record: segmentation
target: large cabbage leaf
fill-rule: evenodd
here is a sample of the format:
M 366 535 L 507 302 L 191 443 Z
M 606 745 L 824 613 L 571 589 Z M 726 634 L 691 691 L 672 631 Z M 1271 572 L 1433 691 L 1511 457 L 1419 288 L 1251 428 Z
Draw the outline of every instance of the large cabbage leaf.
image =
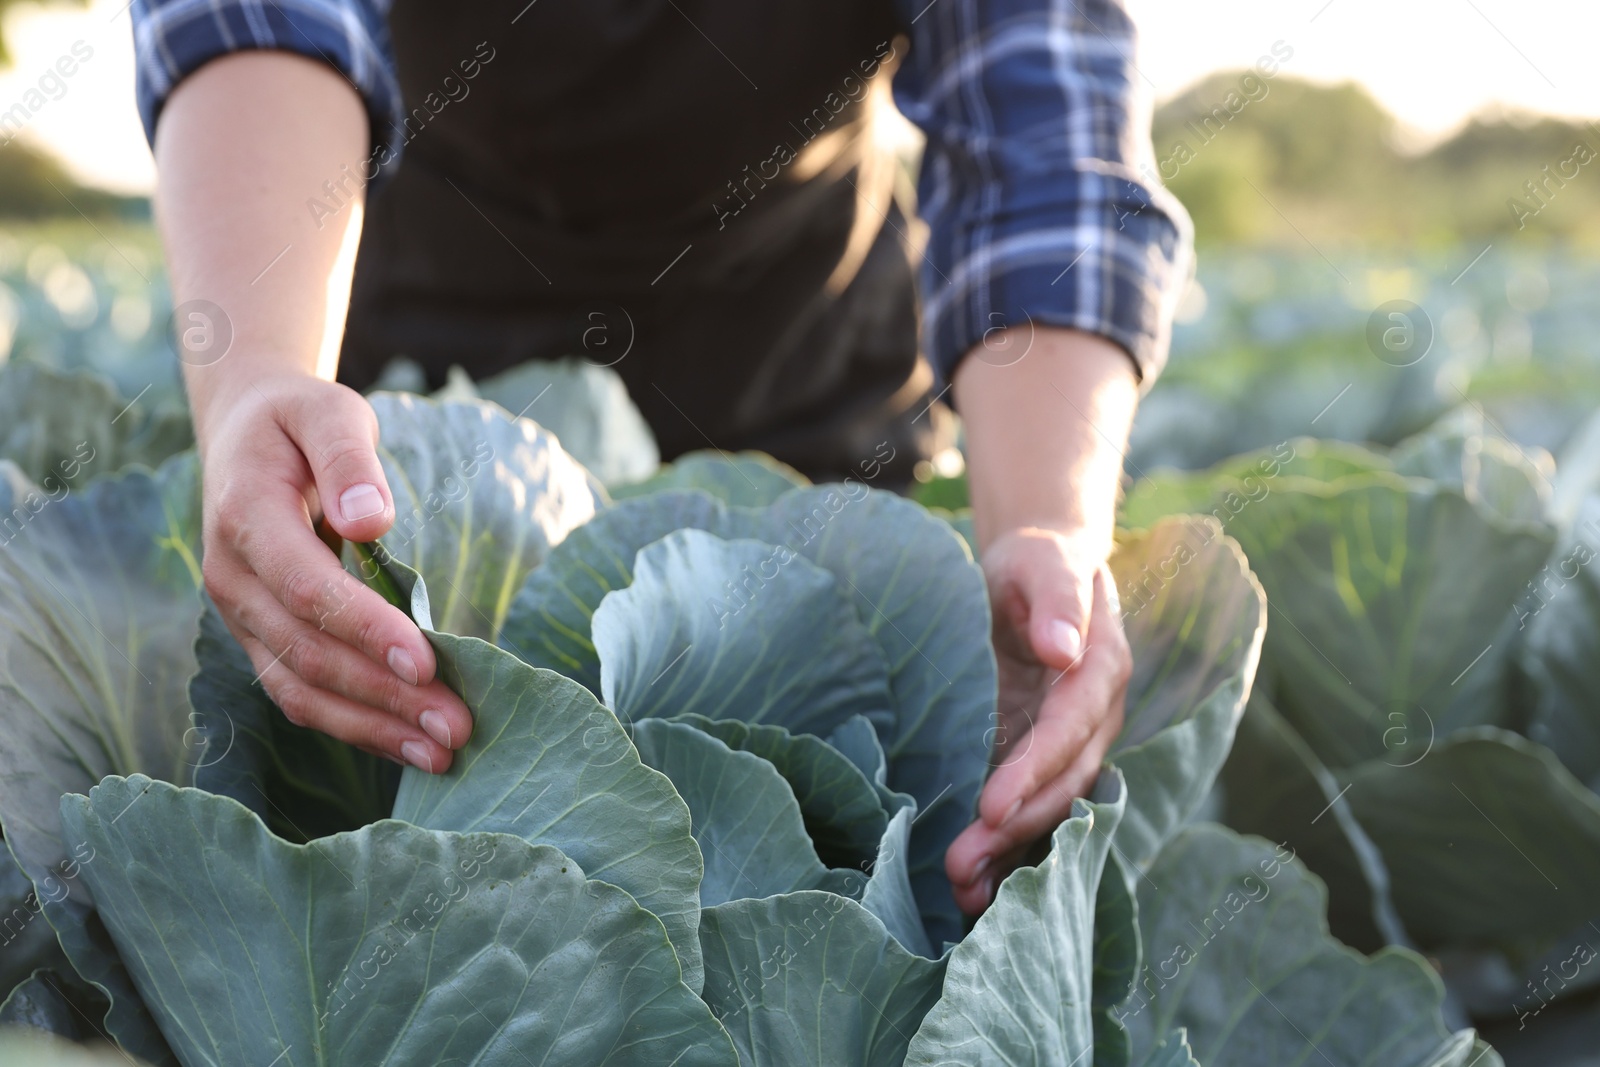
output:
M 666 775 L 690 811 L 694 836 L 704 860 L 705 872 L 699 887 L 699 905 L 705 909 L 727 901 L 824 887 L 828 874 L 809 839 L 797 801 L 787 783 L 770 763 L 748 752 L 738 752 L 690 724 L 654 719 L 633 724 L 632 738 L 643 764 Z
M 729 504 L 744 506 L 763 506 L 771 504 L 791 489 L 810 485 L 809 480 L 792 468 L 763 453 L 755 452 L 726 453 L 718 451 L 700 451 L 686 454 L 642 480 L 612 487 L 612 494 L 618 501 L 670 489 L 700 489 Z
M 445 773 L 434 775 L 409 766 L 403 773 L 392 816 L 429 829 L 509 833 L 529 841 L 559 847 L 599 878 L 627 891 L 662 921 L 682 962 L 685 980 L 697 990 L 703 979 L 696 932 L 703 865 L 686 805 L 665 776 L 642 764 L 621 723 L 586 690 L 560 675 L 527 665 L 485 641 L 435 632 L 425 582 L 413 571 L 374 545 L 369 558 L 378 565 L 377 578 L 392 584 L 389 594 L 406 608 L 435 648 L 442 680 L 461 697 L 474 716 L 474 733 Z
M 1337 939 L 1367 953 L 1390 943 L 1410 943 L 1390 896 L 1390 875 L 1380 852 L 1354 815 L 1344 787 L 1290 727 L 1259 688 L 1250 697 L 1221 777 L 1224 795 L 1223 821 L 1233 829 L 1285 844 L 1326 883 L 1329 895 L 1328 923 Z
M 751 540 L 726 541 L 698 529 L 680 530 L 638 550 L 631 585 L 606 595 L 592 619 L 593 641 L 601 663 L 601 699 L 626 721 L 690 713 L 780 726 L 792 732 L 824 736 L 853 716 L 864 715 L 885 731 L 893 728 L 888 667 L 880 648 L 831 573 L 785 549 Z
M 1004 880 L 993 903 L 950 956 L 942 995 L 910 1042 L 906 1067 L 1064 1067 L 1081 1062 L 1095 1046 L 1095 928 L 1098 889 L 1111 842 L 1128 797 L 1121 775 L 1113 769 L 1102 775 L 1093 800 L 1075 800 L 1072 815 L 1052 834 L 1050 855 L 1037 867 L 1021 867 Z
M 614 370 L 577 357 L 557 360 L 530 360 L 471 384 L 471 394 L 497 404 L 508 411 L 534 420 L 559 438 L 563 448 L 604 483 L 631 482 L 649 476 L 659 463 L 659 453 L 654 437 L 628 393 L 625 384 Z M 463 385 L 457 377 L 450 383 L 460 390 Z
M 61 829 L 59 806 L 62 793 L 85 793 L 105 775 L 139 773 L 186 782 L 203 752 L 202 736 L 188 712 L 185 688 L 195 663 L 192 650 L 199 613 L 199 506 L 195 459 L 183 453 L 153 472 L 136 469 L 51 498 L 7 463 L 0 463 L 0 515 L 6 516 L 6 544 L 0 550 L 0 820 L 11 853 L 40 890 L 46 918 L 77 973 L 94 984 L 111 1003 L 103 1025 L 126 1049 L 157 1064 L 171 1063 L 171 1052 L 136 994 L 80 872 L 97 861 L 91 845 Z
M 1379 759 L 1345 771 L 1350 806 L 1384 856 L 1392 877 L 1392 893 L 1406 928 L 1427 948 L 1446 942 L 1513 948 L 1523 941 L 1547 942 L 1600 915 L 1600 799 L 1574 778 L 1549 750 L 1507 731 L 1486 727 L 1461 732 L 1437 744 L 1425 759 L 1404 768 Z
M 1472 1032 L 1448 1033 L 1441 1020 L 1442 984 L 1421 959 L 1404 949 L 1386 949 L 1370 960 L 1332 940 L 1323 921 L 1325 894 L 1319 882 L 1306 874 L 1284 849 L 1210 825 L 1196 825 L 1173 838 L 1138 882 L 1138 902 L 1145 961 L 1132 995 L 1118 1013 L 1132 1035 L 1136 1064 L 1173 1028 L 1185 1027 L 1196 1058 L 1209 1067 L 1323 1062 L 1391 1067 L 1468 1067 L 1475 1047 Z
M 1475 507 L 1460 492 L 1381 474 L 1325 485 L 1279 489 L 1242 512 L 1229 524 L 1266 591 L 1272 619 L 1262 656 L 1277 684 L 1273 696 L 1279 709 L 1322 760 L 1336 769 L 1388 754 L 1397 730 L 1443 736 L 1470 725 L 1507 725 L 1505 664 L 1510 650 L 1505 631 L 1515 600 L 1549 553 L 1552 537 L 1545 527 L 1509 525 Z
M 972 818 L 988 761 L 984 731 L 996 699 L 995 661 L 988 640 L 988 601 L 983 579 L 961 540 L 948 527 L 909 501 L 854 485 L 795 489 L 767 508 L 731 508 L 701 492 L 667 491 L 621 502 L 578 529 L 529 578 L 512 607 L 500 643 L 529 662 L 561 671 L 597 691 L 602 687 L 590 621 L 607 594 L 630 585 L 638 550 L 682 528 L 696 528 L 726 539 L 753 539 L 784 548 L 830 572 L 887 661 L 894 720 L 882 737 L 888 760 L 888 786 L 914 796 L 921 812 L 913 837 L 912 877 L 923 913 L 935 938 L 951 939 L 959 930 L 960 919 L 943 869 L 943 851 Z
M 1150 531 L 1123 535 L 1111 560 L 1135 668 L 1127 690 L 1125 722 L 1107 757 L 1119 767 L 1128 781 L 1129 801 L 1117 832 L 1117 845 L 1129 862 L 1145 862 L 1195 812 L 1210 790 L 1226 758 L 1259 658 L 1265 626 L 1265 599 L 1234 541 L 1222 535 L 1219 524 L 1207 519 L 1175 518 L 1161 521 Z
M 199 615 L 198 494 L 194 457 L 183 454 L 152 472 L 135 470 L 50 500 L 9 464 L 0 463 L 0 515 L 6 516 L 6 542 L 0 550 L 0 817 L 8 847 L 35 882 L 69 859 L 70 849 L 59 829 L 58 801 L 63 792 L 85 792 L 106 774 L 143 772 L 164 779 L 186 783 L 198 754 L 184 690 L 195 663 L 192 650 Z M 74 899 L 86 899 L 80 882 L 70 882 Z
M 278 1055 L 283 1064 L 434 1064 L 451 1061 L 516 1062 L 516 1058 L 600 1065 L 735 1067 L 736 1055 L 706 1006 L 686 985 L 661 923 L 624 892 L 586 877 L 579 865 L 552 847 L 530 845 L 510 835 L 445 833 L 391 821 L 299 846 L 274 838 L 255 815 L 227 798 L 135 777 L 106 779 L 87 797 L 64 797 L 63 818 L 72 833 L 92 842 L 106 862 L 85 869 L 140 989 L 185 1063 L 247 1063 Z
M 837 895 L 812 891 L 725 903 L 706 910 L 701 928 L 707 971 L 704 997 L 739 1049 L 741 1067 L 794 1067 L 801 1064 L 834 1067 L 889 1067 L 900 1064 L 917 1028 L 940 995 L 945 962 L 925 959 L 904 949 L 877 918 L 856 902 Z
M 396 521 L 383 540 L 390 553 L 421 573 L 429 583 L 435 621 L 442 632 L 495 639 L 513 598 L 529 572 L 574 528 L 595 515 L 596 500 L 586 472 L 551 435 L 529 419 L 514 419 L 492 404 L 477 401 L 433 402 L 411 394 L 377 394 L 369 397 L 380 424 L 380 454 L 395 503 Z

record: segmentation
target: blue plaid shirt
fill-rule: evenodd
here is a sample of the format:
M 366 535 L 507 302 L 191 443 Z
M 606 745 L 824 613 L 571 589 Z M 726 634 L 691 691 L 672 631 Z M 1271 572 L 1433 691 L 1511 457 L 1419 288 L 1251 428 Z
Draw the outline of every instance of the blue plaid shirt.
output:
M 1157 182 L 1148 132 L 1148 105 L 1134 65 L 1135 30 L 1121 0 L 894 0 L 912 44 L 893 86 L 898 107 L 927 134 L 919 191 L 920 213 L 931 231 L 921 271 L 925 351 L 945 381 L 963 356 L 1002 326 L 1026 329 L 1029 323 L 1077 328 L 1112 339 L 1132 355 L 1148 387 L 1166 360 L 1172 309 L 1191 271 L 1191 227 L 1184 209 Z M 375 140 L 398 154 L 404 110 L 386 27 L 387 0 L 133 0 L 138 100 L 147 135 L 152 136 L 164 101 L 180 80 L 214 57 L 243 49 L 280 49 L 325 61 L 343 73 L 365 99 Z

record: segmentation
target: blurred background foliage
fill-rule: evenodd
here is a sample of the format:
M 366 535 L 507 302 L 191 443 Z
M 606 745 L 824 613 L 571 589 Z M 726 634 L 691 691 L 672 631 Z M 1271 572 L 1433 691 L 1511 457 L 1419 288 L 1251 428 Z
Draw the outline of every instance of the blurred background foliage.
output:
M 1447 247 L 1464 240 L 1516 236 L 1523 240 L 1567 242 L 1600 251 L 1600 130 L 1595 125 L 1513 113 L 1481 115 L 1442 142 L 1420 149 L 1382 106 L 1357 84 L 1317 85 L 1285 75 L 1265 80 L 1252 72 L 1214 74 L 1157 109 L 1153 138 L 1166 184 L 1191 210 L 1199 246 L 1311 243 L 1341 247 Z M 1585 165 L 1573 159 L 1579 143 L 1595 156 Z M 1529 181 L 1544 183 L 1540 204 L 1525 187 Z M 1214 117 L 1218 109 L 1229 118 L 1225 126 Z M 1576 178 L 1561 178 L 1563 163 Z M 1515 213 L 1508 202 L 1515 199 L 1523 206 Z M 1229 93 L 1238 113 L 1228 114 Z
M 4 27 L 4 18 L 8 11 L 25 3 L 36 2 L 38 0 L 0 0 L 0 27 Z M 9 65 L 13 58 L 8 46 L 5 33 L 0 29 L 0 65 Z M 50 3 L 61 6 L 72 6 L 83 7 L 87 6 L 87 0 L 49 0 Z
M 1283 74 L 1269 80 L 1244 70 L 1208 77 L 1157 109 L 1153 143 L 1163 179 L 1194 216 L 1198 247 L 1276 246 L 1444 248 L 1475 239 L 1516 236 L 1523 241 L 1562 242 L 1591 251 L 1600 250 L 1600 179 L 1600 157 L 1581 165 L 1572 161 L 1579 143 L 1600 156 L 1600 126 L 1516 113 L 1482 115 L 1442 142 L 1422 148 L 1366 91 L 1353 83 L 1321 86 Z M 18 220 L 56 217 L 137 218 L 149 212 L 145 201 L 82 188 L 62 167 L 23 139 L 0 147 L 0 216 Z M 1529 181 L 1545 183 L 1537 200 L 1526 189 Z M 1561 178 L 1562 164 L 1577 177 Z M 1238 113 L 1227 111 L 1231 93 Z M 0 14 L 13 2 L 0 0 Z

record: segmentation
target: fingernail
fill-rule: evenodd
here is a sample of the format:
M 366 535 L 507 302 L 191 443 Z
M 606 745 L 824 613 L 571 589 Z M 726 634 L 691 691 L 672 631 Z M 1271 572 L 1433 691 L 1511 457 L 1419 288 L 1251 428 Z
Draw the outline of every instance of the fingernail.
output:
M 988 869 L 992 861 L 992 856 L 985 855 L 974 866 L 971 882 L 976 883 L 982 875 L 984 871 Z
M 1082 645 L 1081 635 L 1076 627 L 1064 620 L 1054 620 L 1051 625 L 1051 636 L 1061 654 L 1069 660 L 1076 661 L 1081 651 Z
M 396 646 L 390 649 L 386 655 L 387 662 L 392 672 L 409 685 L 417 685 L 419 680 L 419 673 L 414 658 L 403 648 Z
M 996 888 L 994 878 L 990 877 L 984 881 L 982 890 L 985 907 L 993 903 Z
M 401 744 L 401 752 L 407 762 L 425 772 L 432 773 L 432 758 L 426 745 L 420 741 L 410 740 Z
M 1023 806 L 1023 801 L 1020 797 L 1010 806 L 1001 820 L 1001 825 L 1008 823 L 1016 816 Z
M 452 732 L 448 722 L 445 717 L 439 710 L 430 709 L 423 712 L 419 719 L 419 724 L 434 740 L 447 749 L 453 749 Z
M 340 509 L 344 521 L 355 521 L 379 514 L 384 510 L 385 504 L 381 492 L 375 485 L 368 483 L 360 483 L 349 488 L 342 493 L 340 499 Z

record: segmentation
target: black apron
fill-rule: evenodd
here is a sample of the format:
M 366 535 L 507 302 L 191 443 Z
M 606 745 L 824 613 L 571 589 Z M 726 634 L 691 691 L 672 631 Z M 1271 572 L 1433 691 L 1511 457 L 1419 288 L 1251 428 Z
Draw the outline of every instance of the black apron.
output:
M 932 446 L 931 373 L 918 354 L 915 273 L 907 219 L 893 198 L 895 160 L 870 142 L 863 76 L 905 48 L 888 0 L 750 4 L 731 0 L 514 0 L 446 7 L 433 0 L 394 0 L 390 24 L 408 116 L 404 160 L 370 192 L 339 379 L 362 389 L 398 354 L 418 361 L 436 387 L 454 362 L 479 378 L 529 359 L 577 356 L 615 367 L 656 435 L 665 459 L 696 448 L 763 449 L 817 478 L 840 477 L 895 449 L 885 482 L 901 481 Z

